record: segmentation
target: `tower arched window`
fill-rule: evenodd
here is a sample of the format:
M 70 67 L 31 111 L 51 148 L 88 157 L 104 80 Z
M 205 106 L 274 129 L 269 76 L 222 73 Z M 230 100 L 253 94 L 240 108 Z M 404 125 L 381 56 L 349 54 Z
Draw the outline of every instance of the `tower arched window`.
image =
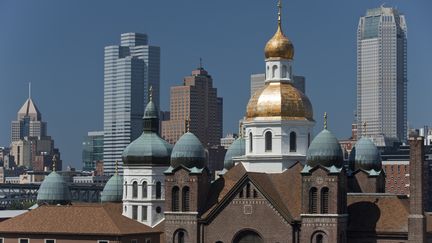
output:
M 249 133 L 249 151 L 252 152 L 253 150 L 253 138 L 252 133 Z
M 296 142 L 296 137 L 297 137 L 295 132 L 292 131 L 290 134 L 290 152 L 296 152 L 297 144 L 296 145 L 297 140 Z
M 318 234 L 316 237 L 316 241 L 314 242 L 319 243 L 323 243 L 323 238 L 324 238 L 322 234 Z
M 127 182 L 125 181 L 124 185 L 124 189 L 125 197 L 127 197 Z
M 312 214 L 316 214 L 317 212 L 317 188 L 313 187 L 312 187 L 309 192 L 309 213 Z
M 182 211 L 186 212 L 190 211 L 190 192 L 189 187 L 185 186 L 182 190 Z
M 138 182 L 134 181 L 132 185 L 132 196 L 133 198 L 137 198 L 138 192 Z
M 277 65 L 273 65 L 272 70 L 272 78 L 275 78 L 276 77 L 276 73 L 278 68 Z
M 250 196 L 250 186 L 249 182 L 246 186 L 246 198 L 249 198 Z
M 147 198 L 147 183 L 145 180 L 142 184 L 142 198 Z
M 159 182 L 156 182 L 156 199 L 160 199 L 161 197 L 162 191 L 160 190 L 162 190 L 161 186 L 161 182 L 157 181 Z
M 180 230 L 176 232 L 175 231 L 174 238 L 174 243 L 185 243 L 186 234 L 184 230 Z
M 328 213 L 329 201 L 328 203 L 329 197 L 329 188 L 325 187 L 321 189 L 321 212 L 322 214 L 326 214 Z
M 172 188 L 172 211 L 179 211 L 179 188 L 176 186 Z
M 282 78 L 287 78 L 287 67 L 288 66 L 284 65 L 282 67 Z
M 265 151 L 270 152 L 268 151 L 272 151 L 272 132 L 268 131 L 265 134 Z

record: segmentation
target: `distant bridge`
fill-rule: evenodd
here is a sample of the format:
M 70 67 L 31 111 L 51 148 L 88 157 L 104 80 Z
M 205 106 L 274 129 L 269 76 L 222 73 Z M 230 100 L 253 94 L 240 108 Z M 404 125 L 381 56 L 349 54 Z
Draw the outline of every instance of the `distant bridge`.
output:
M 16 202 L 36 202 L 37 194 L 40 184 L 14 184 L 6 183 L 4 184 L 0 184 L 0 208 L 7 208 Z M 103 189 L 104 185 L 100 184 L 86 184 L 70 184 L 69 187 L 71 191 L 72 201 L 79 202 L 100 202 L 100 195 Z

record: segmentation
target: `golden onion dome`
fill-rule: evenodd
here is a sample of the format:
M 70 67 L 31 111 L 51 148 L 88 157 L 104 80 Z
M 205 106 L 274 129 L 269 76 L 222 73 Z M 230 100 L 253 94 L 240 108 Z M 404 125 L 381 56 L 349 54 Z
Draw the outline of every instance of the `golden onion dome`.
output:
M 263 118 L 268 119 L 273 118 L 287 120 L 306 120 L 313 121 L 313 111 L 311 103 L 306 95 L 294 87 L 291 83 L 285 82 L 270 82 L 255 93 L 249 101 L 247 108 L 246 120 L 250 120 L 258 118 Z
M 272 38 L 268 41 L 265 47 L 265 57 L 268 58 L 277 58 L 288 59 L 292 60 L 294 56 L 294 48 L 292 43 L 291 42 L 284 34 L 281 27 L 281 4 L 279 0 L 278 6 L 279 10 L 278 15 L 278 27 L 276 32 Z

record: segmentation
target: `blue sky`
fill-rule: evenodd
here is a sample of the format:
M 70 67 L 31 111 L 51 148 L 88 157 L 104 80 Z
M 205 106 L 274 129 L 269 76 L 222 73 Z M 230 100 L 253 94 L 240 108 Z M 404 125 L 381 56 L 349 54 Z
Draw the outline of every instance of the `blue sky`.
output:
M 211 1 L 195 0 L 173 1 L 134 0 L 126 1 L 89 1 L 85 0 L 67 1 L 50 0 L 38 1 L 23 1 L 8 0 L 0 2 L 0 146 L 7 146 L 10 142 L 10 122 L 16 118 L 16 113 L 27 97 L 28 82 L 32 82 L 32 96 L 42 113 L 44 120 L 48 122 L 48 133 L 53 137 L 65 163 L 81 168 L 81 142 L 87 132 L 102 129 L 103 115 L 103 48 L 107 45 L 118 44 L 122 32 L 138 32 L 147 33 L 151 44 L 161 46 L 161 105 L 164 110 L 169 109 L 169 86 L 181 84 L 183 78 L 198 66 L 201 56 L 205 67 L 213 77 L 219 96 L 224 97 L 224 133 L 237 130 L 238 120 L 243 116 L 249 96 L 250 74 L 264 72 L 264 62 L 263 47 L 276 29 L 276 1 L 266 0 Z M 369 8 L 380 6 L 384 1 L 368 0 L 329 0 L 325 1 L 285 0 L 283 4 L 283 26 L 285 34 L 294 42 L 295 50 L 294 74 L 306 76 L 306 92 L 314 106 L 314 117 L 317 122 L 315 133 L 322 128 L 322 114 L 326 111 L 329 115 L 329 128 L 340 138 L 349 137 L 356 96 L 356 31 L 359 17 Z M 408 27 L 408 114 L 409 126 L 414 127 L 432 124 L 432 113 L 429 108 L 428 97 L 432 89 L 431 75 L 432 37 L 432 0 L 386 0 L 386 6 L 396 7 L 406 15 Z

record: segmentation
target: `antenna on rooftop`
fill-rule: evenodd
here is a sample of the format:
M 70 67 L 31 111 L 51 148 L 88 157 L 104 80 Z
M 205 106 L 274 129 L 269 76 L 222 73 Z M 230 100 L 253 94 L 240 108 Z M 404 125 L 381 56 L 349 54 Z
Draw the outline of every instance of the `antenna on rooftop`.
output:
M 29 82 L 28 87 L 28 96 L 30 100 L 31 98 L 31 82 Z

